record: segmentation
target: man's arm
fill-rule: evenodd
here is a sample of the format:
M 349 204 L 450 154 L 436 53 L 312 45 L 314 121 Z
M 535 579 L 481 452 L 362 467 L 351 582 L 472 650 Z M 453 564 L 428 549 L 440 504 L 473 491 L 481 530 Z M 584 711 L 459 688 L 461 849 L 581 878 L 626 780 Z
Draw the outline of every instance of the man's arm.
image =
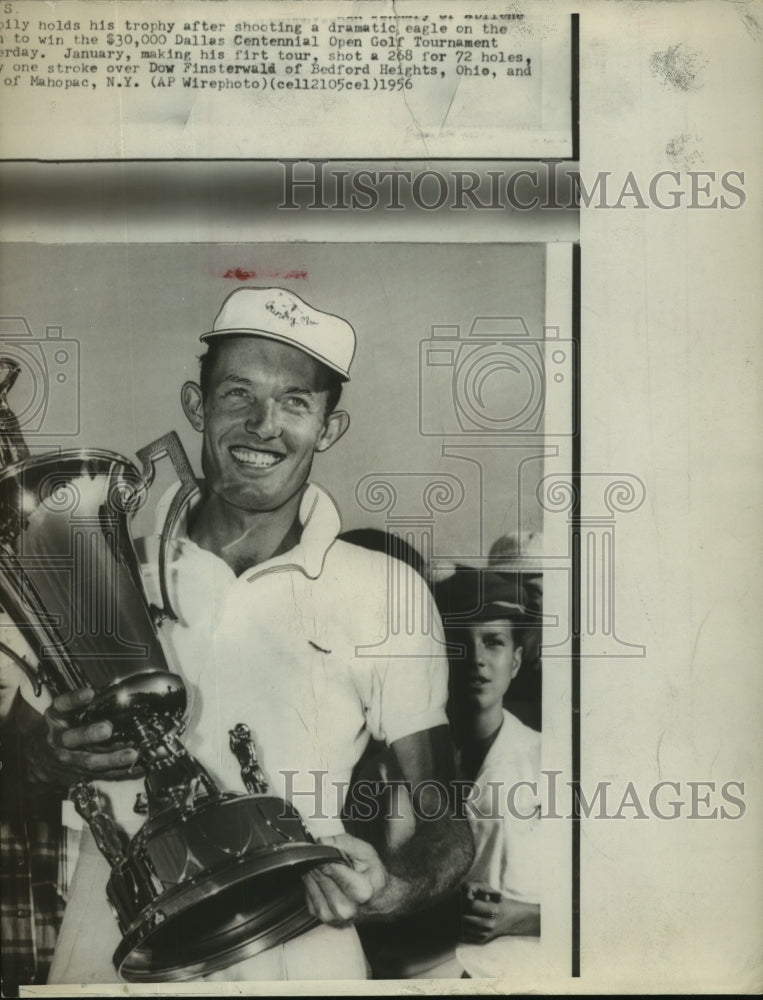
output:
M 473 838 L 467 819 L 457 816 L 453 782 L 455 775 L 454 750 L 449 726 L 444 725 L 397 740 L 391 746 L 405 780 L 410 783 L 416 827 L 413 836 L 400 846 L 385 853 L 383 860 L 389 876 L 385 890 L 372 900 L 362 918 L 370 919 L 402 914 L 433 902 L 445 895 L 461 882 L 471 865 L 474 854 Z
M 474 852 L 473 840 L 467 820 L 457 816 L 454 798 L 454 752 L 449 727 L 444 725 L 402 738 L 391 745 L 404 778 L 411 785 L 416 822 L 414 834 L 402 844 L 379 855 L 369 844 L 345 834 L 325 839 L 348 855 L 353 867 L 337 864 L 324 865 L 305 876 L 309 908 L 318 919 L 332 924 L 390 919 L 426 906 L 445 895 L 461 882 L 472 863 Z

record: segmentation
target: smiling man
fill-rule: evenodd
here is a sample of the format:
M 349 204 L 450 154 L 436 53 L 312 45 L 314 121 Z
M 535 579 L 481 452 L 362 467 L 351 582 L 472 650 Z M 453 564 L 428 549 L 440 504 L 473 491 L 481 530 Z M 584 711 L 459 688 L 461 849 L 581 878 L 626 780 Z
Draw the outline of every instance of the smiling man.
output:
M 339 515 L 327 492 L 309 481 L 314 456 L 332 447 L 348 429 L 349 416 L 337 407 L 354 352 L 355 332 L 345 320 L 318 310 L 285 289 L 242 288 L 229 295 L 208 334 L 199 381 L 182 386 L 182 409 L 202 439 L 203 486 L 171 545 L 168 586 L 179 620 L 162 628 L 168 652 L 190 691 L 186 746 L 226 789 L 240 790 L 239 766 L 228 748 L 228 731 L 242 722 L 251 728 L 270 791 L 294 802 L 311 833 L 342 849 L 350 864 L 327 864 L 304 876 L 307 905 L 320 924 L 299 937 L 213 975 L 220 980 L 349 979 L 365 977 L 366 967 L 354 922 L 385 919 L 417 909 L 453 888 L 468 869 L 474 850 L 468 823 L 457 820 L 441 800 L 454 775 L 454 754 L 446 715 L 447 665 L 434 636 L 422 632 L 404 635 L 394 658 L 383 655 L 389 630 L 390 557 L 338 540 Z M 407 842 L 381 858 L 371 846 L 345 833 L 340 816 L 352 771 L 371 737 L 387 741 L 406 780 L 427 790 L 417 800 L 420 818 Z M 86 836 L 49 982 L 101 982 L 115 979 L 109 960 L 120 935 L 105 903 L 106 863 Z M 141 822 L 128 814 L 141 783 L 129 779 L 136 751 L 93 752 L 110 733 L 109 724 L 77 729 L 69 714 L 90 699 L 89 691 L 57 698 L 48 719 L 47 754 L 57 767 L 111 779 L 104 787 L 118 822 L 131 834 Z M 421 602 L 429 594 L 423 579 L 402 562 L 394 571 L 408 576 L 401 590 Z M 146 566 L 147 586 L 156 587 L 156 566 Z
M 210 344 L 203 360 L 199 384 L 187 381 L 182 390 L 182 405 L 192 427 L 203 434 L 202 461 L 206 490 L 205 502 L 194 519 L 191 537 L 203 548 L 217 552 L 238 572 L 294 545 L 301 534 L 298 512 L 315 453 L 327 450 L 347 431 L 349 414 L 335 409 L 354 349 L 354 336 L 350 325 L 330 317 L 318 346 L 335 357 L 318 361 L 315 328 L 322 325 L 315 310 L 301 309 L 284 314 L 284 303 L 298 298 L 281 291 L 271 298 L 256 289 L 241 289 L 229 297 L 215 322 L 215 329 L 202 337 Z

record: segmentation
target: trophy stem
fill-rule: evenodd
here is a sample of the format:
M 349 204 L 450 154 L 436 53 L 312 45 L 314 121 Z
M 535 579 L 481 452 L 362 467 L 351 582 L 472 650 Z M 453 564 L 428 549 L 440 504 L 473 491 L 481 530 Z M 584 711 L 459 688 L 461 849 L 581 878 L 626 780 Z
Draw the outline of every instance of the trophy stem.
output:
M 140 812 L 148 812 L 151 819 L 171 810 L 184 813 L 193 811 L 197 806 L 223 797 L 217 785 L 202 765 L 186 751 L 175 733 L 165 731 L 166 721 L 154 714 L 133 718 L 133 725 L 139 749 L 138 764 L 145 769 L 146 808 L 135 808 Z M 98 847 L 113 869 L 124 864 L 128 857 L 128 843 L 126 837 L 109 814 L 102 809 L 99 795 L 94 785 L 83 779 L 74 786 L 71 793 L 76 811 L 88 824 Z M 145 798 L 140 794 L 139 802 Z
M 168 809 L 183 811 L 193 809 L 199 802 L 221 797 L 221 791 L 206 770 L 183 746 L 176 733 L 166 729 L 166 721 L 154 714 L 141 717 L 135 717 L 133 723 L 136 733 L 140 764 L 145 768 L 149 815 L 153 816 Z

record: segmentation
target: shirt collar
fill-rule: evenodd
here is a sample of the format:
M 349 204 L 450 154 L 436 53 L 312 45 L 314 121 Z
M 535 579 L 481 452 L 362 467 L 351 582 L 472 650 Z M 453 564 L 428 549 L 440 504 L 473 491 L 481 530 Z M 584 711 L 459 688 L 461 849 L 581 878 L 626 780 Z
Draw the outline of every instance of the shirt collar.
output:
M 326 490 L 314 483 L 308 483 L 301 500 L 298 515 L 302 531 L 300 539 L 296 546 L 255 566 L 241 574 L 241 579 L 252 580 L 266 572 L 278 570 L 298 569 L 311 579 L 317 578 L 322 571 L 326 555 L 341 529 L 340 515 L 333 500 Z M 172 538 L 177 553 L 190 549 L 200 549 L 188 536 L 188 526 L 189 516 L 201 501 L 200 491 L 191 497 L 179 516 Z M 156 514 L 156 535 L 160 534 L 172 498 L 179 487 L 173 486 L 159 501 Z

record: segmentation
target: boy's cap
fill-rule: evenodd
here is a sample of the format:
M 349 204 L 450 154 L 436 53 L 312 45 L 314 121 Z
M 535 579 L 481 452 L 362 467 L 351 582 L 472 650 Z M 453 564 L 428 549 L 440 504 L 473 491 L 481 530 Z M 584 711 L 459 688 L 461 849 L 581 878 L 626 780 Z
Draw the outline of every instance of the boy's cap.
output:
M 503 620 L 519 625 L 526 625 L 528 621 L 527 611 L 523 603 L 523 590 L 518 574 L 508 574 L 471 570 L 461 566 L 451 580 L 447 595 L 443 595 L 447 621 L 451 626 L 470 625 Z
M 482 598 L 481 607 L 470 617 L 473 622 L 481 622 L 499 620 L 507 620 L 516 624 L 524 624 L 526 620 L 526 610 L 521 602 L 522 596 L 521 586 L 518 579 L 513 575 L 506 577 L 496 573 L 484 573 L 482 581 Z
M 339 374 L 343 381 L 349 381 L 349 370 L 355 350 L 355 331 L 349 323 L 337 316 L 315 309 L 291 291 L 279 288 L 256 288 L 248 287 L 235 290 L 225 300 L 214 322 L 212 330 L 202 335 L 199 340 L 206 342 L 219 336 L 236 335 L 258 336 L 283 342 L 302 350 Z

